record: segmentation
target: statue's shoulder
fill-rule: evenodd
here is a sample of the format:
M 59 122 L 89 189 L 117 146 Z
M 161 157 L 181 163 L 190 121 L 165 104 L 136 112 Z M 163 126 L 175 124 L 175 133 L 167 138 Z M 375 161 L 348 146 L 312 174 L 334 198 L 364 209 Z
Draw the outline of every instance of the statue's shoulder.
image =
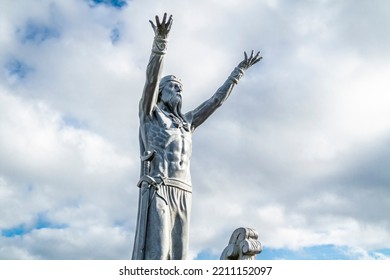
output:
M 192 126 L 194 118 L 194 114 L 193 111 L 190 111 L 185 114 L 184 115 L 185 122 L 188 124 L 192 131 Z
M 158 130 L 165 129 L 169 126 L 168 121 L 166 117 L 163 113 L 158 107 L 159 106 L 155 106 L 150 115 L 140 115 L 140 125 L 149 128 L 147 129 Z
M 141 124 L 144 123 L 148 123 L 155 122 L 157 119 L 158 112 L 157 112 L 158 107 L 155 105 L 150 114 L 146 114 L 146 113 L 141 111 L 139 112 L 139 116 Z

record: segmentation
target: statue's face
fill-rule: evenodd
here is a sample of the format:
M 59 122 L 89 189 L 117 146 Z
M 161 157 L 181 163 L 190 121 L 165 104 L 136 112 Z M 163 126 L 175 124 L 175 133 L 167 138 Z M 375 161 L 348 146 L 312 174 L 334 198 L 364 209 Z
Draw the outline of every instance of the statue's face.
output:
M 182 85 L 179 83 L 175 81 L 170 81 L 166 83 L 166 84 L 163 88 L 161 94 L 160 99 L 163 103 L 172 108 L 173 108 L 180 103 L 182 99 L 181 95 L 182 91 Z

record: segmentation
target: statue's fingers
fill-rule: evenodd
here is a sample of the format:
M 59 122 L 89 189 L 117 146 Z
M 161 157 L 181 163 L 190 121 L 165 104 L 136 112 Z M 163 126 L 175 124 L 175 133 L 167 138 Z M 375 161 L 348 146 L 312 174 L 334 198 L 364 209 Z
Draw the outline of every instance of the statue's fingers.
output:
M 161 24 L 158 16 L 156 15 L 155 17 L 157 26 L 160 26 Z
M 254 50 L 251 51 L 250 59 L 253 59 Z
M 154 23 L 152 22 L 154 21 L 149 20 L 150 23 L 154 31 L 156 30 L 156 27 Z
M 262 59 L 261 55 L 260 57 L 260 52 L 256 52 L 258 53 L 254 56 L 253 61 L 254 61 L 253 64 L 258 62 L 258 61 Z
M 171 28 L 173 22 L 173 18 L 171 14 L 168 20 L 168 25 L 167 30 L 169 31 Z
M 166 24 L 167 14 L 168 13 L 164 13 L 162 24 L 165 25 Z
M 253 63 L 254 64 L 258 62 L 262 59 L 264 58 L 260 56 L 261 57 L 256 58 Z
M 246 51 L 244 51 L 244 56 L 246 62 L 248 59 Z

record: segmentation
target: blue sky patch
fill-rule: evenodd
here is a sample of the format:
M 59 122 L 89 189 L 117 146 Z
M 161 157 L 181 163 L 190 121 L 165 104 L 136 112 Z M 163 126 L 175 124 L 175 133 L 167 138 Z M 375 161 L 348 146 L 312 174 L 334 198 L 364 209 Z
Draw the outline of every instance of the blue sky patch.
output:
M 263 248 L 263 252 L 257 256 L 257 259 L 262 260 L 276 260 L 280 259 L 291 260 L 344 260 L 349 258 L 345 253 L 344 247 L 340 247 L 333 245 L 321 245 L 319 246 L 315 246 L 302 248 L 297 250 L 279 249 L 273 249 L 265 247 Z
M 390 257 L 390 248 L 385 248 L 387 249 L 382 249 L 377 251 L 377 253 L 380 253 L 386 255 Z
M 60 29 L 54 26 L 49 26 L 29 19 L 23 27 L 18 29 L 17 32 L 22 43 L 31 43 L 38 44 L 38 45 L 47 40 L 60 37 L 61 33 Z
M 381 256 L 385 256 L 386 259 L 390 259 L 390 248 L 386 248 L 384 249 L 378 250 L 374 252 L 372 252 L 376 257 L 380 258 Z
M 28 65 L 24 62 L 16 58 L 9 58 L 7 62 L 5 63 L 4 68 L 5 68 L 8 75 L 11 76 L 16 77 L 20 79 L 25 79 L 28 74 L 28 73 L 32 71 L 33 69 L 32 67 Z
M 209 251 L 207 250 L 203 250 L 205 251 L 202 251 L 196 256 L 195 260 L 218 260 L 220 259 L 220 255 L 216 256 L 218 255 L 213 254 Z M 222 254 L 222 251 L 221 252 Z
M 62 119 L 63 123 L 65 126 L 69 126 L 78 129 L 85 129 L 88 127 L 86 123 L 83 121 L 71 115 L 64 115 Z
M 20 236 L 25 234 L 29 232 L 25 227 L 24 225 L 19 225 L 19 226 L 8 229 L 0 230 L 1 231 L 1 235 L 5 237 L 11 237 Z
M 338 246 L 329 244 L 331 245 L 322 245 L 302 248 L 298 250 L 278 249 L 269 249 L 265 247 L 262 253 L 257 256 L 258 260 L 320 260 L 353 260 L 360 259 L 362 256 L 358 254 L 350 253 L 355 251 L 347 246 Z M 369 251 L 367 252 L 367 256 L 374 259 L 378 258 L 377 253 L 384 255 L 390 259 L 390 250 L 384 249 L 385 250 Z
M 47 218 L 45 214 L 41 213 L 37 217 L 35 222 L 33 226 L 28 226 L 24 224 L 21 224 L 15 227 L 7 229 L 0 229 L 1 235 L 5 237 L 11 238 L 17 236 L 22 236 L 31 232 L 34 230 L 47 229 L 45 228 L 56 229 L 60 229 L 68 227 L 64 224 L 55 223 L 51 221 Z
M 98 5 L 103 4 L 107 6 L 111 6 L 117 8 L 117 9 L 121 9 L 128 5 L 126 0 L 89 0 L 90 4 L 92 7 Z
M 110 36 L 111 41 L 113 44 L 117 43 L 120 39 L 121 33 L 120 35 L 120 31 L 118 27 L 114 27 L 111 31 Z

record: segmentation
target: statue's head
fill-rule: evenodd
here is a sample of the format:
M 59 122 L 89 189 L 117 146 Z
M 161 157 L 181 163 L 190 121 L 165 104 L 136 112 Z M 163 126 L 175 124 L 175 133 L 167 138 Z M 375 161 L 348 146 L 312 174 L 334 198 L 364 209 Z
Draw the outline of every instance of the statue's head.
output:
M 159 87 L 158 102 L 161 102 L 172 109 L 179 105 L 180 108 L 181 106 L 181 100 L 182 102 L 181 95 L 183 90 L 183 86 L 180 79 L 173 75 L 169 75 L 164 77 L 160 80 Z

